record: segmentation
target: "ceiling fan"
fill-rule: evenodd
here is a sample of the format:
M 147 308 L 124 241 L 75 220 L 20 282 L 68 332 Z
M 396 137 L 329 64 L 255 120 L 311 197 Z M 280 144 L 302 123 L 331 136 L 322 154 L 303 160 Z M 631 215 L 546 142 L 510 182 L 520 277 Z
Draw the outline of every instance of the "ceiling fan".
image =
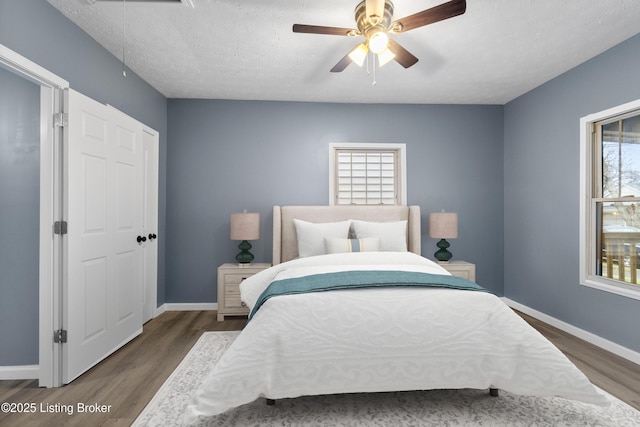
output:
M 366 40 L 359 44 L 339 61 L 330 71 L 335 72 L 342 72 L 352 61 L 362 66 L 369 51 L 377 55 L 380 67 L 393 59 L 405 68 L 409 68 L 419 61 L 416 57 L 387 35 L 392 34 L 397 34 L 463 14 L 466 9 L 466 0 L 453 0 L 400 19 L 392 21 L 394 8 L 393 3 L 389 0 L 364 0 L 356 6 L 355 15 L 357 29 L 298 24 L 293 24 L 293 32 L 302 33 L 347 36 L 354 37 L 363 36 Z

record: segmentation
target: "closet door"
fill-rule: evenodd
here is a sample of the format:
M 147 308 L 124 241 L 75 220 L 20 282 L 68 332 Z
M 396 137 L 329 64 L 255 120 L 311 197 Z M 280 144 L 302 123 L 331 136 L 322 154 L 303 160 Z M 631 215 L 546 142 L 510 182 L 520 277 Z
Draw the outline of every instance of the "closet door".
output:
M 73 90 L 69 90 L 67 138 L 65 157 L 68 230 L 65 285 L 63 293 L 64 317 L 63 322 L 67 330 L 67 343 L 63 347 L 63 382 L 68 383 L 142 332 L 143 256 L 141 245 L 143 213 L 143 157 L 142 124 L 114 109 L 99 103 Z

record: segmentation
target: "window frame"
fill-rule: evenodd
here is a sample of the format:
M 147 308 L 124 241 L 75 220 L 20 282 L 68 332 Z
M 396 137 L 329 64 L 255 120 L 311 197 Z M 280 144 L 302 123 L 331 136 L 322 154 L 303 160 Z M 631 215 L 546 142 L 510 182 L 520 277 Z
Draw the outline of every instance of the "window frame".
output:
M 580 284 L 589 287 L 630 298 L 640 300 L 640 285 L 627 284 L 621 281 L 604 277 L 596 274 L 597 238 L 597 225 L 596 204 L 603 200 L 594 188 L 601 166 L 601 148 L 597 140 L 597 123 L 610 121 L 636 112 L 640 114 L 640 99 L 585 116 L 580 119 L 580 252 L 579 256 Z
M 338 205 L 337 200 L 337 155 L 339 151 L 355 151 L 364 152 L 368 151 L 373 152 L 392 151 L 396 152 L 397 160 L 397 167 L 395 184 L 396 192 L 396 204 L 387 206 L 407 206 L 407 200 L 406 156 L 406 144 L 402 143 L 357 143 L 335 142 L 329 144 L 329 205 L 335 206 Z M 364 206 L 376 206 L 374 205 L 363 205 Z

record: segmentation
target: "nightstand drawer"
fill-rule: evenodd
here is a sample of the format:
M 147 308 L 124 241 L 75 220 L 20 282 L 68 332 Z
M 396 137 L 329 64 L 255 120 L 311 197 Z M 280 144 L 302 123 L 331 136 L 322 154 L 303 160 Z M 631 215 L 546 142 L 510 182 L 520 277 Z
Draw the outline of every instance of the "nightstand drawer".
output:
M 238 285 L 252 275 L 253 274 L 224 274 L 224 283 L 228 285 L 235 284 L 233 285 Z
M 460 260 L 455 260 L 448 263 L 440 263 L 440 265 L 448 271 L 454 276 L 460 277 L 474 282 L 476 281 L 476 268 L 475 264 Z
M 247 306 L 242 302 L 239 294 L 236 296 L 225 296 L 225 307 L 228 308 L 243 308 Z
M 471 273 L 468 271 L 453 271 L 450 273 L 454 276 L 460 277 L 468 280 L 472 280 Z
M 225 298 L 231 297 L 238 296 L 240 295 L 240 291 L 239 286 L 234 284 L 230 285 L 231 284 L 225 284 L 224 289 Z

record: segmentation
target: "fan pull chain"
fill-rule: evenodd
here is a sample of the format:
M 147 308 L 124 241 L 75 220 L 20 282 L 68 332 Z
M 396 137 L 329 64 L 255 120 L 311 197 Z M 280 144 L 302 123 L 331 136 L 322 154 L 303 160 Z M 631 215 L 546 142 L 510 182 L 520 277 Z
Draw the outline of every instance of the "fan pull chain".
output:
M 126 17 L 125 8 L 126 0 L 123 0 L 123 9 L 122 7 L 123 15 L 123 34 L 122 55 L 122 77 L 126 77 L 125 53 L 126 33 Z
M 372 86 L 374 86 L 377 84 L 376 77 L 376 55 L 372 54 L 373 70 L 373 77 Z
M 376 75 L 376 55 L 369 51 L 366 56 L 365 59 L 366 62 L 365 73 L 366 76 L 372 76 L 372 86 L 375 86 L 377 84 Z M 370 62 L 371 64 L 371 69 L 370 66 Z
M 366 59 L 366 64 L 365 75 L 368 76 L 372 73 L 370 73 L 369 64 L 369 58 L 370 54 L 368 53 L 367 52 Z

